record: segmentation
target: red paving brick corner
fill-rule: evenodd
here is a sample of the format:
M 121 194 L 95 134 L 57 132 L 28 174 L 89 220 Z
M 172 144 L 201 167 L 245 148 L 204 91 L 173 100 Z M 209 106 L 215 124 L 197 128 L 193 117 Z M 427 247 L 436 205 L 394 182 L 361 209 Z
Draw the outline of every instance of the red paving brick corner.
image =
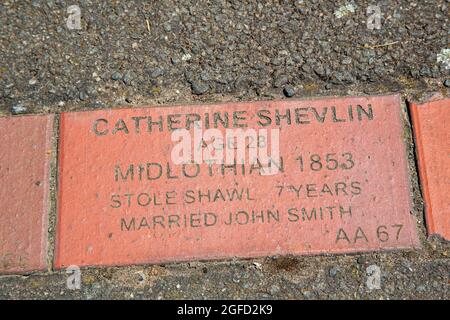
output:
M 59 169 L 58 217 L 55 268 L 62 268 L 73 264 L 81 266 L 134 264 L 291 254 L 342 253 L 419 247 L 415 220 L 411 213 L 411 201 L 399 95 L 391 96 L 334 98 L 206 105 L 140 108 L 67 113 L 61 115 Z M 269 164 L 227 166 L 202 164 L 175 165 L 170 157 L 175 144 L 171 139 L 172 130 L 183 127 L 193 131 L 193 119 L 200 120 L 204 129 L 217 128 L 220 134 L 227 128 L 280 129 L 280 159 L 272 165 L 279 171 L 272 175 L 263 174 Z M 247 150 L 264 148 L 264 143 L 249 144 Z
M 448 98 L 421 104 L 411 103 L 409 105 L 417 148 L 417 152 L 419 169 L 419 173 L 425 205 L 425 210 L 427 229 L 429 234 L 438 234 L 450 241 L 450 133 L 450 100 Z
M 0 128 L 1 141 L 0 150 L 0 177 L 3 186 L 0 190 L 1 207 L 0 218 L 0 273 L 20 273 L 47 269 L 47 242 L 49 201 L 49 179 L 51 151 L 51 141 L 53 129 L 53 116 L 43 116 L 0 117 Z

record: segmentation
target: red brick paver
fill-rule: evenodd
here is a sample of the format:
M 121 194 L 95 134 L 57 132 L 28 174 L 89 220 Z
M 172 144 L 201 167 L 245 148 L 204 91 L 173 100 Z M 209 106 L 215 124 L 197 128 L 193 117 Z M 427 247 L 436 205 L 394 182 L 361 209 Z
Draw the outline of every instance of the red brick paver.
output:
M 55 265 L 59 268 L 71 265 L 123 265 L 128 264 L 290 254 L 337 253 L 414 247 L 419 245 L 411 205 L 399 96 L 383 96 L 281 101 L 94 111 L 62 114 L 59 165 L 58 227 Z M 193 121 L 201 119 L 203 130 L 216 127 L 223 133 L 223 126 L 259 129 L 280 129 L 280 159 L 272 163 L 274 175 L 264 174 L 269 162 L 262 160 L 258 164 L 229 166 L 201 164 L 173 164 L 171 154 L 178 140 L 172 142 L 170 129 L 189 126 L 189 133 L 194 131 Z M 263 149 L 267 141 L 272 146 L 270 130 L 268 140 L 247 141 L 246 146 L 251 149 Z M 208 149 L 211 137 L 200 140 L 201 149 Z
M 410 104 L 410 109 L 412 117 L 414 132 L 417 144 L 417 149 L 420 179 L 425 203 L 425 208 L 427 228 L 430 234 L 438 234 L 450 241 L 450 133 L 450 98 L 421 104 Z
M 53 116 L 25 116 L 23 117 L 7 117 L 0 118 L 0 134 L 1 138 L 0 159 L 0 177 L 2 184 L 0 191 L 1 206 L 0 219 L 0 273 L 16 273 L 47 269 L 47 233 L 49 202 L 49 161 L 51 154 L 51 143 L 53 120 Z

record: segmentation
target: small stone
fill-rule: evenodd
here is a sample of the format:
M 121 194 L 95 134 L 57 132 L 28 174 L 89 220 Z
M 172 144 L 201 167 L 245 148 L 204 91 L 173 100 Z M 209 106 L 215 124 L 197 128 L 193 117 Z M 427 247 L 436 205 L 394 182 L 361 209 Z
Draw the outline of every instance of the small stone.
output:
M 340 271 L 339 267 L 336 266 L 332 267 L 329 271 L 329 275 L 334 278 Z
M 283 60 L 279 58 L 275 58 L 271 60 L 271 62 L 274 66 L 278 66 L 281 65 L 282 61 Z
M 151 74 L 151 78 L 156 78 L 162 75 L 163 75 L 164 72 L 163 69 L 159 68 L 155 68 L 152 72 Z
M 430 76 L 431 74 L 430 68 L 426 65 L 422 65 L 420 71 L 419 71 L 421 76 Z
M 27 112 L 27 107 L 25 107 L 22 103 L 18 103 L 18 104 L 12 106 L 10 110 L 12 114 L 22 114 Z
M 417 290 L 415 291 L 422 292 L 426 291 L 426 287 L 423 285 L 419 285 L 416 289 Z
M 308 64 L 304 64 L 302 67 L 302 70 L 307 73 L 311 73 L 311 68 Z
M 210 77 L 207 71 L 202 71 L 200 74 L 200 76 L 201 80 L 205 81 L 209 81 L 210 79 Z
M 171 57 L 171 63 L 174 65 L 176 65 L 180 63 L 181 61 L 179 58 L 175 57 Z
M 450 79 L 446 79 L 443 84 L 444 84 L 445 87 L 450 87 Z
M 95 80 L 97 82 L 99 82 L 101 79 L 99 75 L 95 72 L 94 73 L 93 71 L 92 76 Z
M 187 53 L 183 55 L 181 59 L 183 60 L 181 61 L 187 61 L 191 59 L 193 57 L 188 53 Z
M 270 288 L 270 293 L 272 296 L 278 294 L 280 291 L 280 287 L 279 287 L 276 285 L 272 285 Z
M 303 293 L 302 291 L 303 296 L 307 299 L 314 299 L 314 296 L 315 298 L 314 292 L 308 291 L 304 291 Z
M 93 95 L 97 92 L 96 91 L 95 87 L 91 86 L 89 86 L 86 88 L 86 92 L 88 96 Z
M 291 97 L 295 95 L 295 89 L 291 86 L 287 85 L 289 86 L 285 86 L 283 91 L 285 96 L 287 97 Z
M 37 83 L 37 79 L 33 78 L 29 80 L 29 84 L 31 85 L 35 85 Z
M 209 87 L 208 85 L 202 82 L 194 81 L 191 86 L 193 93 L 199 95 L 206 93 L 208 91 Z
M 88 97 L 87 93 L 84 91 L 80 91 L 79 95 L 79 99 L 82 101 L 85 101 Z
M 300 55 L 296 54 L 295 53 L 292 57 L 293 61 L 297 63 L 303 63 L 304 60 L 303 59 Z
M 347 65 L 351 64 L 352 63 L 352 59 L 350 57 L 346 57 L 342 60 L 342 64 Z
M 316 66 L 314 69 L 314 71 L 318 76 L 323 77 L 326 75 L 326 72 L 324 67 L 322 66 Z
M 112 80 L 116 81 L 121 79 L 122 77 L 122 75 L 118 72 L 114 72 L 111 77 L 112 79 Z
M 253 264 L 257 270 L 262 270 L 262 266 L 261 263 L 255 262 L 253 262 Z
M 127 85 L 131 85 L 132 79 L 133 79 L 132 75 L 130 71 L 127 71 L 124 75 L 122 79 L 123 82 Z
M 274 87 L 277 88 L 284 86 L 288 81 L 288 79 L 287 75 L 282 74 L 278 76 L 277 76 L 274 82 Z
M 364 257 L 362 256 L 357 258 L 357 263 L 361 265 L 367 264 L 367 259 Z
M 170 32 L 172 30 L 171 25 L 171 24 L 167 22 L 167 23 L 164 24 L 163 27 L 166 32 Z

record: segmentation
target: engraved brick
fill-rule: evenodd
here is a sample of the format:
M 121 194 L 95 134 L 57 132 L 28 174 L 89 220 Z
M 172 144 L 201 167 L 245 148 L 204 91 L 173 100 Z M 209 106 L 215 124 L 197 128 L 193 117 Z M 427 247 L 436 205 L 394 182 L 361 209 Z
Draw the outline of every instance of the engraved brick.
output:
M 71 265 L 119 265 L 274 255 L 336 253 L 411 248 L 419 245 L 414 218 L 411 214 L 411 203 L 400 99 L 396 96 L 334 98 L 321 99 L 158 107 L 67 113 L 61 115 L 60 164 L 59 174 L 60 178 L 56 264 L 59 268 Z M 255 130 L 257 136 L 245 142 L 247 157 L 243 165 L 201 164 L 175 164 L 172 152 L 181 150 L 179 137 L 172 137 L 172 132 L 181 133 L 180 128 L 188 128 L 194 145 L 193 156 L 207 156 L 212 144 L 219 154 L 221 149 L 231 150 L 238 147 L 236 141 L 228 143 L 225 134 L 236 133 L 230 129 Z M 279 159 L 271 149 L 279 128 Z M 256 150 L 259 162 L 249 163 L 247 154 Z M 262 157 L 266 144 L 273 161 Z M 193 124 L 195 120 L 200 120 L 201 127 Z M 260 138 L 264 133 L 268 129 L 266 139 Z

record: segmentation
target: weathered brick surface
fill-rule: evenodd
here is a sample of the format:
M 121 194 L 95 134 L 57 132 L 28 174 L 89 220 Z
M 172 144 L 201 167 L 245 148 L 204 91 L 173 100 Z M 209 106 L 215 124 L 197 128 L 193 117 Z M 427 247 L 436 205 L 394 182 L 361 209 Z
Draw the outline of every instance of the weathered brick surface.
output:
M 336 253 L 418 247 L 415 222 L 411 214 L 411 202 L 399 96 L 381 96 L 279 101 L 195 106 L 182 106 L 67 113 L 61 115 L 59 167 L 58 226 L 56 249 L 56 268 L 71 265 L 118 265 L 202 259 L 292 254 Z M 246 129 L 280 129 L 280 154 L 282 158 L 282 170 L 275 175 L 262 175 L 260 169 L 237 165 L 236 170 L 215 165 L 210 168 L 207 164 L 182 166 L 173 163 L 171 153 L 176 142 L 172 142 L 170 127 L 179 128 L 200 117 L 204 129 L 215 126 L 213 119 L 229 117 L 229 127 L 247 125 Z M 218 130 L 224 132 L 222 121 L 217 123 Z
M 46 269 L 47 265 L 47 233 L 49 202 L 49 161 L 51 154 L 51 143 L 53 120 L 53 116 L 26 116 L 22 117 L 0 117 L 0 133 L 1 137 L 0 152 L 0 179 L 2 183 L 0 190 L 1 207 L 0 216 L 0 273 L 15 273 Z
M 430 234 L 438 234 L 450 241 L 450 129 L 450 99 L 441 100 L 420 104 L 411 103 L 410 108 L 417 147 L 420 180 L 425 203 L 425 208 L 427 228 Z

